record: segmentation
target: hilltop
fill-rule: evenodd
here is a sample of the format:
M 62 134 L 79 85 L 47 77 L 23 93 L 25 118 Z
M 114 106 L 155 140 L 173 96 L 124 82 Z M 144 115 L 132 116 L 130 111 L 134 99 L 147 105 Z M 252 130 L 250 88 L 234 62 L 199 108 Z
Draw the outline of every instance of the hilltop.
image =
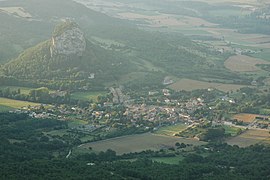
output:
M 34 85 L 49 86 L 56 83 L 58 88 L 62 83 L 66 84 L 77 81 L 75 86 L 80 87 L 90 84 L 96 86 L 98 84 L 103 86 L 109 83 L 125 84 L 129 86 L 143 87 L 151 85 L 161 85 L 165 76 L 170 75 L 181 77 L 199 77 L 230 78 L 235 77 L 225 71 L 221 65 L 221 61 L 214 58 L 216 55 L 188 39 L 180 35 L 173 35 L 169 36 L 162 33 L 147 32 L 134 29 L 127 31 L 122 31 L 126 41 L 91 38 L 87 39 L 85 34 L 78 24 L 70 20 L 66 20 L 55 27 L 49 39 L 40 43 L 39 44 L 24 51 L 16 58 L 3 65 L 2 70 L 3 75 L 16 78 L 20 81 L 27 81 Z M 136 34 L 135 38 L 132 34 Z
M 123 22 L 115 18 L 111 18 L 101 13 L 89 9 L 73 1 L 59 0 L 41 0 L 37 1 L 33 0 L 25 0 L 23 1 L 13 0 L 1 1 L 0 6 L 0 20 L 2 24 L 0 28 L 0 64 L 4 64 L 10 60 L 15 58 L 26 49 L 34 46 L 40 42 L 45 41 L 51 35 L 52 29 L 64 19 L 68 18 L 77 23 L 83 29 L 86 36 L 90 33 L 85 29 L 91 29 L 90 34 L 99 33 L 101 28 L 103 29 L 102 35 L 105 31 L 110 32 L 113 27 L 120 27 Z
M 119 55 L 116 56 L 112 51 L 106 50 L 92 43 L 85 38 L 84 34 L 77 24 L 70 21 L 66 21 L 57 26 L 54 30 L 50 39 L 43 42 L 33 47 L 26 50 L 15 59 L 4 65 L 4 74 L 8 76 L 12 76 L 18 79 L 25 79 L 32 80 L 36 79 L 61 80 L 78 80 L 100 78 L 104 77 L 111 81 L 112 74 L 114 71 L 114 78 L 125 72 L 130 62 Z

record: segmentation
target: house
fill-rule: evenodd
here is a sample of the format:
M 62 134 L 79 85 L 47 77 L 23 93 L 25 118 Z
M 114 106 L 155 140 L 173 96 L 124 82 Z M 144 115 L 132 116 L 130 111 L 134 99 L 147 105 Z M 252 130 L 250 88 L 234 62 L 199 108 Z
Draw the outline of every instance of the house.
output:
M 90 79 L 94 79 L 95 77 L 95 73 L 91 73 L 89 77 L 87 78 Z
M 163 85 L 168 85 L 173 83 L 173 80 L 168 76 L 166 76 L 163 81 Z
M 158 94 L 158 91 L 149 91 L 148 94 L 150 96 L 157 94 Z
M 254 79 L 251 83 L 252 86 L 257 86 L 257 81 L 255 80 Z
M 166 102 L 164 103 L 168 103 L 166 104 L 170 103 L 170 100 L 168 99 L 163 100 Z
M 170 96 L 170 90 L 166 89 L 163 89 L 162 91 L 165 97 L 166 96 Z
M 165 93 L 169 93 L 171 91 L 168 89 L 162 89 L 162 92 Z

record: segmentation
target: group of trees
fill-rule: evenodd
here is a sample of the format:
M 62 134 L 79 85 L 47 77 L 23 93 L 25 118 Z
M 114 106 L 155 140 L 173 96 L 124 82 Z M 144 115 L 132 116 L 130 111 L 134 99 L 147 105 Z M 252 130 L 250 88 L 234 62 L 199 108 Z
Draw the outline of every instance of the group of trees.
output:
M 211 141 L 222 140 L 223 137 L 224 139 L 225 135 L 225 129 L 223 128 L 208 128 L 205 133 L 201 134 L 200 136 L 200 140 L 205 141 Z
M 76 104 L 77 102 L 71 100 L 71 96 L 69 92 L 68 91 L 63 94 L 65 95 L 54 95 L 49 92 L 49 89 L 44 87 L 30 90 L 29 94 L 25 94 L 21 93 L 21 89 L 19 88 L 15 90 L 13 90 L 8 87 L 7 88 L 1 89 L 0 90 L 0 97 L 4 97 L 14 99 L 28 101 L 44 103 L 65 103 L 69 104 L 71 103 Z
M 220 24 L 225 27 L 237 29 L 241 33 L 255 33 L 266 34 L 270 34 L 269 30 L 270 28 L 270 18 L 267 17 L 267 14 L 269 14 L 269 10 L 270 6 L 266 4 L 266 7 L 260 8 L 253 12 L 244 16 L 240 16 L 232 15 L 225 17 L 227 16 L 217 16 L 209 15 L 205 14 L 205 18 L 212 22 L 214 22 Z
M 94 44 L 87 40 L 87 46 L 82 56 L 74 55 L 66 55 L 56 54 L 52 58 L 50 52 L 50 48 L 52 44 L 51 40 L 47 40 L 33 47 L 26 50 L 17 58 L 9 62 L 2 67 L 0 72 L 5 75 L 15 77 L 19 79 L 25 80 L 26 79 L 35 82 L 36 80 L 59 81 L 62 83 L 68 83 L 68 81 L 74 81 L 89 80 L 91 83 L 92 78 L 89 79 L 91 73 L 95 73 L 97 80 L 102 83 L 115 80 L 120 76 L 135 69 L 133 67 L 128 60 L 120 52 L 116 53 L 112 51 L 106 50 Z M 64 28 L 60 31 L 64 31 L 69 30 Z
M 24 114 L 18 114 L 2 113 L 0 116 L 0 135 L 1 139 L 0 144 L 0 179 L 49 179 L 53 178 L 62 179 L 80 179 L 84 178 L 88 179 L 132 179 L 136 178 L 143 179 L 269 179 L 270 175 L 268 168 L 270 164 L 270 148 L 262 145 L 257 145 L 244 148 L 217 143 L 210 143 L 204 146 L 196 147 L 194 153 L 186 153 L 183 160 L 179 159 L 179 164 L 171 165 L 152 161 L 151 158 L 156 157 L 178 157 L 171 153 L 163 150 L 158 152 L 152 151 L 144 151 L 140 153 L 133 153 L 121 155 L 117 155 L 115 151 L 109 150 L 100 153 L 72 154 L 71 158 L 66 159 L 66 155 L 70 148 L 78 146 L 71 141 L 62 139 L 60 136 L 48 136 L 45 132 L 56 129 L 62 129 L 68 127 L 65 122 L 54 120 L 42 120 L 32 119 Z M 186 145 L 180 143 L 176 146 L 185 148 Z
M 0 161 L 1 163 L 8 162 L 17 162 L 31 160 L 36 158 L 41 159 L 52 158 L 52 152 L 57 152 L 61 154 L 61 151 L 66 151 L 66 148 L 70 146 L 68 143 L 58 139 L 50 139 L 45 135 L 42 132 L 55 129 L 63 129 L 67 128 L 67 124 L 64 122 L 49 119 L 45 119 L 41 121 L 36 119 L 29 118 L 27 114 L 20 114 L 0 113 L 0 138 L 1 136 Z M 10 141 L 14 139 L 14 142 Z

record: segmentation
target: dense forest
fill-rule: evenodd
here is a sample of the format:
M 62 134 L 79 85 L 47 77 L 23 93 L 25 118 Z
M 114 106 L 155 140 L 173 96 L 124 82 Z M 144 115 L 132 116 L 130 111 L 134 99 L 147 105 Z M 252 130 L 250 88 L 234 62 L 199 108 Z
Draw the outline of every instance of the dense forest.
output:
M 270 26 L 270 19 L 268 18 L 267 18 L 266 14 L 270 14 L 269 13 L 270 6 L 268 4 L 268 7 L 262 8 L 255 11 L 247 15 L 243 16 L 233 16 L 233 15 L 228 17 L 216 16 L 214 17 L 210 15 L 206 15 L 205 18 L 212 22 L 214 22 L 220 24 L 224 27 L 229 28 L 237 29 L 240 33 L 253 33 L 270 34 L 269 30 Z
M 231 57 L 244 57 L 248 60 L 241 65 L 246 65 L 252 56 L 268 62 L 269 57 L 270 13 L 270 5 L 260 0 L 250 6 L 245 6 L 244 2 L 239 3 L 233 2 L 142 0 L 93 0 L 84 6 L 85 0 L 38 0 L 0 0 L 0 101 L 0 179 L 144 179 L 149 180 L 168 179 L 201 180 L 260 179 L 265 180 L 270 179 L 270 145 L 264 143 L 262 135 L 255 135 L 253 140 L 260 143 L 245 147 L 224 143 L 251 130 L 263 130 L 268 139 L 270 107 L 270 82 L 269 78 L 270 66 L 267 62 L 252 65 L 255 71 L 230 69 L 225 62 Z M 116 146 L 110 138 L 119 139 L 127 136 L 144 135 L 144 134 L 175 139 L 171 145 L 158 142 L 153 151 L 144 147 L 142 152 L 134 140 L 129 140 L 134 146 L 122 154 L 111 146 L 99 152 L 93 144 L 108 141 Z M 250 124 L 235 117 L 245 113 L 255 117 Z M 223 91 L 214 89 L 227 84 L 229 88 Z M 192 86 L 194 79 L 196 85 L 202 83 L 202 87 Z M 235 89 L 231 84 L 240 86 Z M 165 137 L 169 131 L 171 137 Z M 96 7 L 91 10 L 91 3 Z M 249 38 L 245 33 L 252 33 Z M 68 51 L 76 53 L 59 53 Z M 173 128 L 178 130 L 161 130 Z M 190 83 L 192 87 L 185 88 Z M 137 150 L 141 152 L 131 152 Z
M 46 131 L 53 129 L 57 129 L 66 128 L 67 124 L 65 122 L 54 120 L 40 120 L 30 118 L 23 114 L 16 114 L 2 113 L 0 116 L 1 139 L 0 154 L 0 179 L 20 179 L 24 178 L 29 179 L 270 179 L 270 173 L 268 168 L 270 164 L 270 148 L 262 145 L 255 145 L 245 148 L 241 148 L 220 143 L 211 143 L 201 147 L 197 147 L 195 153 L 191 153 L 186 155 L 183 160 L 179 160 L 179 164 L 173 165 L 155 162 L 150 159 L 160 153 L 152 151 L 145 151 L 141 153 L 131 153 L 118 156 L 113 150 L 107 150 L 106 152 L 94 153 L 90 151 L 86 154 L 76 155 L 66 158 L 69 149 L 78 145 L 79 142 L 71 138 L 62 139 L 56 136 L 53 138 L 46 136 Z

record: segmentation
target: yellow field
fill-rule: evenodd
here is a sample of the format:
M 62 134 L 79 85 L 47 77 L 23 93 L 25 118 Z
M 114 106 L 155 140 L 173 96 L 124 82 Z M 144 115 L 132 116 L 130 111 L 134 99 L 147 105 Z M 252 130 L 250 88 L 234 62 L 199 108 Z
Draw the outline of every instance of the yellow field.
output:
M 139 20 L 137 19 L 143 20 L 149 23 L 153 27 L 160 27 L 164 26 L 175 27 L 183 27 L 187 26 L 191 27 L 195 26 L 199 26 L 203 24 L 205 26 L 216 26 L 216 24 L 211 23 L 203 19 L 199 18 L 186 16 L 182 16 L 181 18 L 177 17 L 177 18 L 172 15 L 167 14 L 151 15 L 145 15 L 136 13 L 132 13 L 129 12 L 125 13 L 118 13 L 118 16 L 121 18 L 132 20 Z
M 174 146 L 176 142 L 190 144 L 197 145 L 201 145 L 206 143 L 193 139 L 188 139 L 176 137 L 165 136 L 148 133 L 144 133 L 146 134 L 141 134 L 125 136 L 109 139 L 101 141 L 94 142 L 81 145 L 79 148 L 88 149 L 90 146 L 95 152 L 102 151 L 106 151 L 107 149 L 111 149 L 117 152 L 117 154 L 121 154 L 133 152 L 139 152 L 145 150 L 160 150 L 161 148 L 168 147 L 172 147 Z
M 216 27 L 204 27 L 200 29 L 207 31 L 212 34 L 213 37 L 217 37 L 224 36 L 226 40 L 227 41 L 231 42 L 234 44 L 259 48 L 265 48 L 269 49 L 269 40 L 270 36 L 269 35 L 255 34 L 242 34 L 238 32 L 237 32 L 233 29 L 227 29 Z
M 269 64 L 269 62 L 260 59 L 249 57 L 250 56 L 240 55 L 235 55 L 237 56 L 233 56 L 227 59 L 224 64 L 226 68 L 232 70 L 230 71 L 241 72 L 247 72 L 258 71 L 261 69 L 255 66 L 258 64 Z
M 206 82 L 194 80 L 188 79 L 182 79 L 169 86 L 172 89 L 176 91 L 182 91 L 180 90 L 190 91 L 198 89 L 206 89 L 211 88 L 220 90 L 226 92 L 230 91 L 234 91 L 247 86 L 231 84 L 213 83 Z
M 0 90 L 4 90 L 4 89 L 8 88 L 12 91 L 18 91 L 16 90 L 20 89 L 20 93 L 25 95 L 29 95 L 30 91 L 34 88 L 25 87 L 17 86 L 0 86 Z
M 270 137 L 269 130 L 264 130 L 250 129 L 252 130 L 248 130 L 240 135 L 235 137 L 228 140 L 227 143 L 231 145 L 237 145 L 241 147 L 245 147 L 259 143 L 260 145 L 261 143 L 266 144 L 264 143 L 269 144 L 270 142 Z
M 259 117 L 257 116 L 261 117 L 261 115 L 251 114 L 241 113 L 243 114 L 237 114 L 233 116 L 233 119 L 237 119 L 238 121 L 242 121 L 246 123 L 250 123 L 254 121 L 256 117 Z
M 0 11 L 2 11 L 8 14 L 10 14 L 21 17 L 26 18 L 30 18 L 32 17 L 31 14 L 28 13 L 24 8 L 20 7 L 0 7 Z
M 252 4 L 257 5 L 258 3 L 258 1 L 256 0 L 201 0 L 199 1 L 210 3 L 210 4 L 212 3 L 216 4 L 217 3 L 232 3 L 247 4 Z
M 41 104 L 26 101 L 22 101 L 10 99 L 4 98 L 0 98 L 0 105 L 13 108 L 21 108 L 29 105 L 32 106 L 37 106 Z
M 262 43 L 266 43 L 270 42 L 270 37 L 268 36 L 261 36 L 259 37 L 255 37 L 247 38 L 247 41 L 248 39 L 251 43 L 252 42 L 259 44 Z

